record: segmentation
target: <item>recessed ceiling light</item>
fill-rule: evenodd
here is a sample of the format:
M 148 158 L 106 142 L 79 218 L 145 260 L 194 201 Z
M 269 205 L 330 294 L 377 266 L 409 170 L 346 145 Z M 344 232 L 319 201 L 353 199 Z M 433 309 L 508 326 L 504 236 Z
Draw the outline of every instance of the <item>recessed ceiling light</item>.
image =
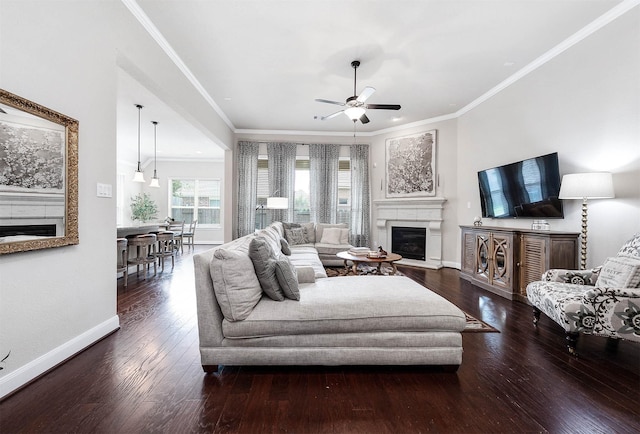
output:
M 233 99 L 230 97 L 224 97 L 224 100 L 226 101 L 230 101 Z
M 449 106 L 453 107 L 458 105 L 456 104 L 458 103 L 449 103 Z
M 196 151 L 196 154 L 202 154 L 202 151 L 198 151 L 200 150 Z
M 504 63 L 503 66 L 507 67 L 514 66 L 515 64 L 514 62 L 510 62 L 508 61 Z
M 394 117 L 390 120 L 393 122 L 397 122 L 403 119 L 401 118 L 403 117 Z

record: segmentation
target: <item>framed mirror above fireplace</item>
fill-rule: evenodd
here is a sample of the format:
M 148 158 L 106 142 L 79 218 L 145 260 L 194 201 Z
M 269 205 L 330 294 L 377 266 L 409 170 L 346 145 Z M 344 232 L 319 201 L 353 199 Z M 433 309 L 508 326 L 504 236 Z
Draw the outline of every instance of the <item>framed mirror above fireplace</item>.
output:
M 0 88 L 0 254 L 13 253 L 78 244 L 78 121 L 41 105 L 4 90 Z

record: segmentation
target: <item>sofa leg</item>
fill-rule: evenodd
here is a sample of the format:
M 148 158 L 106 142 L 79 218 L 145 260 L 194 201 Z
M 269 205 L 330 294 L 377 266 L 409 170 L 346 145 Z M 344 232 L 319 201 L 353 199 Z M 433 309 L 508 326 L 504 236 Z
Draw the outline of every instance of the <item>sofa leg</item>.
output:
M 575 332 L 566 332 L 567 348 L 570 354 L 577 357 L 578 356 L 576 348 L 578 338 L 579 334 Z
M 441 365 L 441 368 L 442 372 L 449 373 L 454 373 L 458 371 L 460 365 Z
M 541 312 L 537 307 L 533 306 L 533 317 L 534 315 L 533 321 L 534 326 L 535 324 L 536 326 L 539 321 Z
M 208 374 L 210 373 L 214 373 L 218 372 L 218 365 L 202 365 L 204 372 Z

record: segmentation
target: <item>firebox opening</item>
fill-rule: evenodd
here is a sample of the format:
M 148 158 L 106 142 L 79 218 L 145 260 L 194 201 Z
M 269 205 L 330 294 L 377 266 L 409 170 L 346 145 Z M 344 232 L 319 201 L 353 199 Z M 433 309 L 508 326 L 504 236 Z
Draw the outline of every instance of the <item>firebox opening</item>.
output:
M 48 224 L 46 225 L 22 225 L 4 226 L 0 226 L 0 236 L 17 236 L 21 235 L 34 236 L 56 236 L 56 224 Z
M 392 243 L 392 252 L 399 254 L 405 258 L 410 259 L 425 260 L 426 250 L 426 228 L 406 227 L 392 227 L 391 239 Z

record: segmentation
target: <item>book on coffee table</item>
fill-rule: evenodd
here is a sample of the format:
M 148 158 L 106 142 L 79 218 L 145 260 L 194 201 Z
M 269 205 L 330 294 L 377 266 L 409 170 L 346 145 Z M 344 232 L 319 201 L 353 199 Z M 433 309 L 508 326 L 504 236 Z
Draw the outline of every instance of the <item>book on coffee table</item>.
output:
M 371 249 L 367 247 L 353 247 L 348 250 L 349 255 L 350 254 L 356 256 L 365 256 L 369 255 L 370 252 L 371 254 Z

